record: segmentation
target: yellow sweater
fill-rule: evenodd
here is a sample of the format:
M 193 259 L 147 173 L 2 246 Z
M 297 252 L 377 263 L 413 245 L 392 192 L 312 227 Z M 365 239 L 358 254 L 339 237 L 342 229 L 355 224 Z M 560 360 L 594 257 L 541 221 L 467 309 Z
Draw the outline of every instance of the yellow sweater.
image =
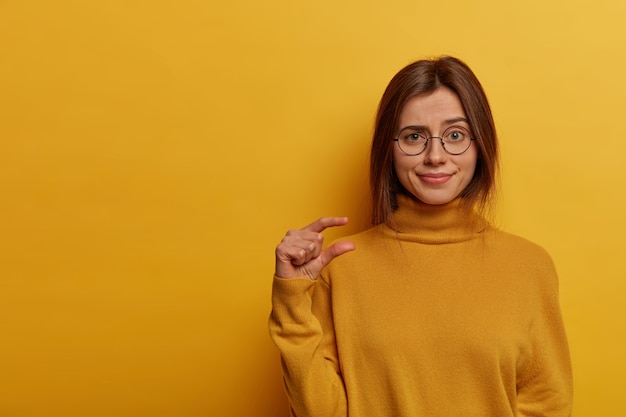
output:
M 572 379 L 568 347 L 559 307 L 557 278 L 551 258 L 543 249 L 523 239 L 496 229 L 477 216 L 462 210 L 457 202 L 437 207 L 423 205 L 401 196 L 400 207 L 394 215 L 393 227 L 379 225 L 349 238 L 357 249 L 336 259 L 324 270 L 319 280 L 274 278 L 270 334 L 281 352 L 285 385 L 294 416 L 345 417 L 443 417 L 570 416 L 572 400 Z

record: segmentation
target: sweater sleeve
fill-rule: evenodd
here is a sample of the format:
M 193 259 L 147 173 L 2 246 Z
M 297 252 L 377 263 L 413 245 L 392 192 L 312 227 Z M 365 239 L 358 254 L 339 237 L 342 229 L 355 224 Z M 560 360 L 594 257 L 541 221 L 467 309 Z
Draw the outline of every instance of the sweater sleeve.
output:
M 540 306 L 529 330 L 531 343 L 531 349 L 518 374 L 518 417 L 570 417 L 572 412 L 573 384 L 569 350 L 558 298 L 558 284 L 555 270 L 550 260 L 547 273 L 543 275 L 541 289 Z
M 344 385 L 341 377 L 337 352 L 330 299 L 330 287 L 321 278 L 315 281 L 308 279 L 282 279 L 274 276 L 272 295 L 272 310 L 269 322 L 270 335 L 280 351 L 286 392 L 290 401 L 292 417 L 347 417 L 347 403 Z

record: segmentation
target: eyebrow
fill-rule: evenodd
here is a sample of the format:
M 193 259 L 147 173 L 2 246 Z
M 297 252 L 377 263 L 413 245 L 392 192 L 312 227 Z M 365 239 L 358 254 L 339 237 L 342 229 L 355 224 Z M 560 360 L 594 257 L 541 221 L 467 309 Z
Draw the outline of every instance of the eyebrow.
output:
M 446 120 L 444 123 L 449 125 L 452 124 L 460 122 L 464 122 L 468 124 L 469 124 L 469 122 L 466 118 L 462 117 L 457 117 L 455 118 Z
M 469 126 L 469 121 L 464 117 L 455 117 L 455 118 L 444 120 L 443 124 L 448 126 L 459 122 L 463 122 L 468 124 Z M 418 130 L 428 130 L 430 129 L 426 126 L 422 125 L 407 125 L 409 126 L 402 127 L 401 130 L 403 130 L 407 128 L 412 128 Z

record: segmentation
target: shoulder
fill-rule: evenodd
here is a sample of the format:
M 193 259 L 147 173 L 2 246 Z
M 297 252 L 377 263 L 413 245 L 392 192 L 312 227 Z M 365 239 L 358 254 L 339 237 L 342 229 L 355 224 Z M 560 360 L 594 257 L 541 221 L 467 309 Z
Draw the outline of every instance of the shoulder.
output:
M 350 241 L 355 245 L 355 249 L 336 258 L 325 268 L 326 275 L 337 275 L 342 275 L 362 272 L 363 268 L 368 269 L 372 264 L 381 259 L 381 255 L 390 250 L 389 245 L 389 241 L 381 231 L 381 226 L 375 226 L 358 233 L 342 237 L 329 243 L 331 245 L 340 241 Z
M 497 229 L 492 229 L 491 233 L 488 233 L 489 237 L 486 239 L 486 243 L 490 249 L 498 254 L 498 256 L 506 258 L 510 267 L 530 273 L 535 273 L 543 278 L 554 277 L 548 281 L 556 282 L 556 269 L 552 258 L 548 251 L 540 245 L 523 237 Z
M 551 259 L 550 255 L 544 247 L 528 239 L 518 235 L 498 229 L 494 228 L 491 231 L 491 236 L 494 242 L 506 249 L 518 251 L 520 255 L 525 255 L 540 258 Z
M 366 229 L 362 231 L 345 237 L 340 240 L 350 240 L 354 242 L 369 242 L 382 236 L 381 231 L 382 224 L 377 226 L 373 226 Z
M 359 246 L 360 249 L 363 246 L 369 246 L 373 241 L 374 243 L 384 237 L 380 230 L 380 226 L 373 226 L 359 232 L 339 237 L 325 243 L 325 246 L 330 246 L 335 243 L 342 241 L 350 241 L 354 243 Z

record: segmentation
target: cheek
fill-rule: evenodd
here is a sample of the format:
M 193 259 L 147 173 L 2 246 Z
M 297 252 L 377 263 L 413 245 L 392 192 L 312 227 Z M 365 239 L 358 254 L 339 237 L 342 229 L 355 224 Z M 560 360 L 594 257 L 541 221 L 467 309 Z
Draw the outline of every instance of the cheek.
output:
M 396 176 L 400 177 L 400 172 L 399 174 L 400 169 L 399 160 L 400 159 L 398 153 L 397 155 L 397 151 L 396 147 L 394 147 L 392 156 L 393 156 L 392 162 L 394 173 L 395 171 Z
M 474 148 L 476 147 L 472 147 L 470 156 L 469 167 L 470 165 L 472 171 L 475 172 L 479 162 L 478 159 L 478 151 Z
M 419 157 L 413 156 L 408 156 L 402 153 L 396 145 L 393 150 L 393 165 L 396 172 L 399 177 L 403 171 L 405 173 L 408 171 L 413 169 L 416 165 Z
M 407 160 L 400 155 L 396 155 L 394 152 L 393 164 L 394 170 L 397 176 L 401 181 L 406 177 L 406 173 L 410 170 L 410 167 Z
M 397 180 L 402 187 L 408 190 L 413 187 L 410 177 L 410 173 L 414 172 L 415 162 L 411 160 L 404 155 L 398 156 L 394 155 L 393 165 L 393 169 L 395 173 Z
M 477 164 L 477 159 L 475 158 L 469 158 L 468 160 L 464 161 L 464 168 L 468 173 L 472 173 L 472 176 L 476 168 Z
M 465 185 L 468 185 L 474 177 L 478 169 L 478 160 L 476 151 L 471 152 L 463 161 L 459 163 L 460 168 L 467 173 L 465 180 L 468 183 Z

